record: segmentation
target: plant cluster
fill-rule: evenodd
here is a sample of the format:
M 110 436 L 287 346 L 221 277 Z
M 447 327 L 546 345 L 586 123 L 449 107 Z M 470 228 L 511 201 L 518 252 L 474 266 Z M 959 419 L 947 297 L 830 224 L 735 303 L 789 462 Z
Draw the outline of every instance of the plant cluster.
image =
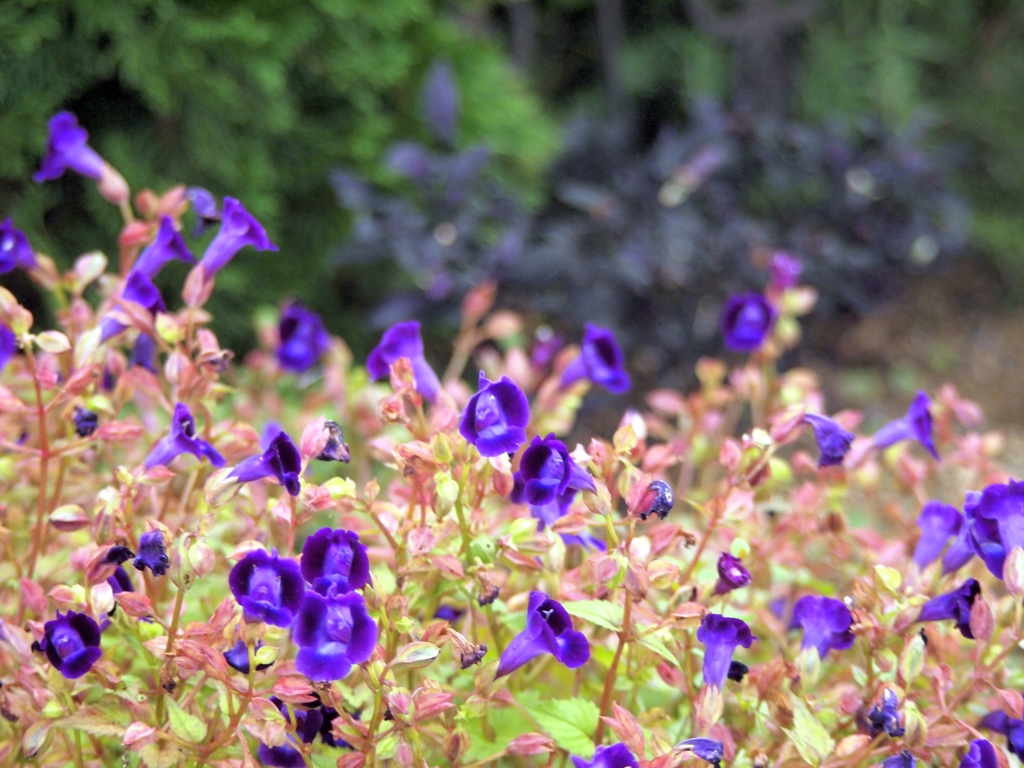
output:
M 996 466 L 1000 435 L 980 432 L 981 411 L 947 387 L 933 400 L 921 392 L 903 415 L 872 435 L 858 435 L 859 413 L 829 414 L 812 372 L 776 369 L 814 298 L 791 256 L 775 254 L 764 291 L 736 295 L 719 318 L 722 335 L 739 362 L 701 359 L 696 390 L 651 390 L 644 413 L 626 411 L 611 440 L 596 436 L 572 449 L 562 441 L 593 386 L 621 394 L 634 385 L 613 333 L 587 325 L 578 345 L 525 350 L 522 319 L 495 307 L 493 285 L 468 292 L 451 361 L 440 377 L 426 357 L 417 321 L 388 329 L 364 365 L 306 309 L 287 303 L 261 348 L 236 367 L 210 330 L 206 302 L 238 252 L 276 247 L 240 201 L 191 195 L 220 226 L 198 263 L 182 233 L 191 200 L 183 188 L 131 195 L 123 177 L 90 147 L 72 115 L 56 115 L 40 180 L 70 169 L 89 178 L 125 218 L 117 273 L 100 253 L 87 253 L 63 274 L 8 220 L 0 231 L 0 270 L 23 270 L 57 302 L 59 328 L 43 330 L 7 290 L 1 290 L 0 477 L 3 487 L 0 616 L 0 756 L 6 764 L 193 766 L 394 766 L 573 765 L 577 768 L 668 768 L 690 762 L 742 767 L 955 765 L 982 768 L 1007 764 L 1003 747 L 1024 756 L 1024 677 L 1018 667 L 1024 585 L 1024 488 Z M 192 263 L 179 309 L 170 310 L 152 279 L 168 262 Z M 460 378 L 471 359 L 481 372 L 475 393 Z

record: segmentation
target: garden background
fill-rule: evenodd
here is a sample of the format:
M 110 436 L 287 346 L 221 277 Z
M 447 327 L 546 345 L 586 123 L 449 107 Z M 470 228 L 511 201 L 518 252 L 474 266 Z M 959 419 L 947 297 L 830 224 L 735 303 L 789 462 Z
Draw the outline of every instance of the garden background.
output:
M 252 320 L 286 293 L 300 297 L 363 357 L 388 324 L 415 316 L 427 323 L 428 345 L 443 351 L 456 326 L 458 302 L 469 284 L 497 277 L 500 302 L 560 331 L 599 321 L 620 333 L 643 392 L 654 382 L 684 384 L 697 355 L 716 349 L 715 321 L 727 291 L 760 286 L 759 247 L 788 247 L 806 260 L 806 279 L 823 293 L 795 362 L 813 362 L 840 403 L 869 409 L 950 377 L 998 421 L 1023 423 L 1019 298 L 1024 292 L 1024 99 L 1018 98 L 1024 61 L 1024 1 L 948 2 L 941 0 L 555 0 L 512 3 L 338 0 L 230 3 L 134 0 L 15 1 L 0 5 L 0 209 L 63 268 L 98 243 L 115 253 L 119 216 L 71 173 L 53 185 L 32 185 L 49 116 L 64 108 L 78 115 L 96 149 L 138 187 L 165 189 L 181 180 L 240 198 L 264 223 L 281 252 L 250 253 L 221 278 L 211 306 L 222 343 L 242 354 L 256 344 Z M 2 278 L 31 308 L 43 312 L 26 277 L 17 271 Z M 449 103 L 451 114 L 431 115 L 424 104 Z M 168 286 L 183 279 L 184 266 L 163 277 Z M 429 178 L 412 165 L 431 160 Z

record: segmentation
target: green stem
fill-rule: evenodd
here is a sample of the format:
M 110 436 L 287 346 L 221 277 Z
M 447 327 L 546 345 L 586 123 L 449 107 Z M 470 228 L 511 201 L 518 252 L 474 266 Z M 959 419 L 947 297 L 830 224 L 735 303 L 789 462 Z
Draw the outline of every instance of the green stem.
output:
M 171 625 L 168 632 L 168 636 L 164 654 L 165 658 L 169 657 L 172 651 L 175 636 L 178 628 L 183 600 L 184 595 L 184 591 L 179 587 L 176 597 L 173 612 Z M 158 695 L 156 711 L 156 720 L 159 725 L 163 722 L 164 704 L 164 690 L 162 684 L 158 691 Z

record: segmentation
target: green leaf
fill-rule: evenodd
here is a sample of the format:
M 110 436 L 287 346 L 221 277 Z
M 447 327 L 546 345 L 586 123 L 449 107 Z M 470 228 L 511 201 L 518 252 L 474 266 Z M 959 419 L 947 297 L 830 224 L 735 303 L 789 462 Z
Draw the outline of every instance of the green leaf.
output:
M 639 640 L 640 644 L 659 655 L 668 662 L 678 668 L 681 668 L 678 660 L 671 650 L 663 640 L 655 634 L 651 633 L 643 636 Z
M 593 624 L 610 630 L 621 631 L 623 622 L 623 608 L 613 603 L 599 600 L 586 600 L 569 603 L 565 603 L 564 607 L 570 615 L 583 619 Z
M 102 737 L 122 737 L 126 726 L 115 721 L 111 718 L 100 713 L 93 708 L 85 708 L 59 721 L 58 726 L 84 731 L 89 734 Z
M 173 733 L 183 740 L 193 743 L 200 743 L 206 736 L 206 726 L 198 717 L 183 710 L 172 697 L 167 697 L 167 703 L 171 729 Z
M 563 750 L 590 760 L 595 750 L 593 738 L 597 725 L 599 713 L 597 705 L 591 701 L 583 699 L 537 701 L 535 705 L 526 707 L 529 713 L 556 743 Z
M 803 759 L 808 763 L 816 766 L 821 764 L 834 751 L 835 743 L 827 731 L 810 711 L 802 700 L 794 694 L 790 695 L 794 718 L 794 726 L 792 730 L 784 729 L 794 744 Z

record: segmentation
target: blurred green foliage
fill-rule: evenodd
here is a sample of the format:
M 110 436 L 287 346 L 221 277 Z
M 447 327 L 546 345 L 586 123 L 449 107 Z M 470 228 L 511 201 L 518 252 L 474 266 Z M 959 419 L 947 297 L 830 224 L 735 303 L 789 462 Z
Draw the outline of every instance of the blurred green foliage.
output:
M 192 0 L 9 0 L 0 4 L 0 212 L 14 217 L 36 246 L 65 265 L 82 252 L 100 247 L 115 261 L 119 216 L 85 183 L 69 174 L 59 182 L 35 186 L 30 180 L 45 147 L 47 119 L 61 108 L 73 110 L 91 133 L 91 144 L 132 183 L 134 192 L 146 186 L 160 191 L 180 181 L 239 198 L 265 224 L 280 253 L 243 252 L 219 277 L 213 308 L 225 346 L 250 345 L 252 308 L 291 292 L 322 313 L 332 331 L 359 335 L 359 307 L 340 305 L 339 296 L 353 295 L 352 286 L 338 285 L 329 257 L 346 233 L 347 220 L 327 182 L 328 170 L 343 164 L 380 180 L 380 157 L 394 139 L 428 135 L 417 115 L 421 80 L 431 62 L 441 56 L 453 64 L 461 90 L 460 144 L 486 143 L 494 150 L 504 175 L 525 194 L 536 194 L 542 172 L 557 147 L 557 131 L 494 42 L 461 24 L 430 0 L 261 0 L 255 3 Z M 362 277 L 367 290 L 385 290 L 386 274 Z

